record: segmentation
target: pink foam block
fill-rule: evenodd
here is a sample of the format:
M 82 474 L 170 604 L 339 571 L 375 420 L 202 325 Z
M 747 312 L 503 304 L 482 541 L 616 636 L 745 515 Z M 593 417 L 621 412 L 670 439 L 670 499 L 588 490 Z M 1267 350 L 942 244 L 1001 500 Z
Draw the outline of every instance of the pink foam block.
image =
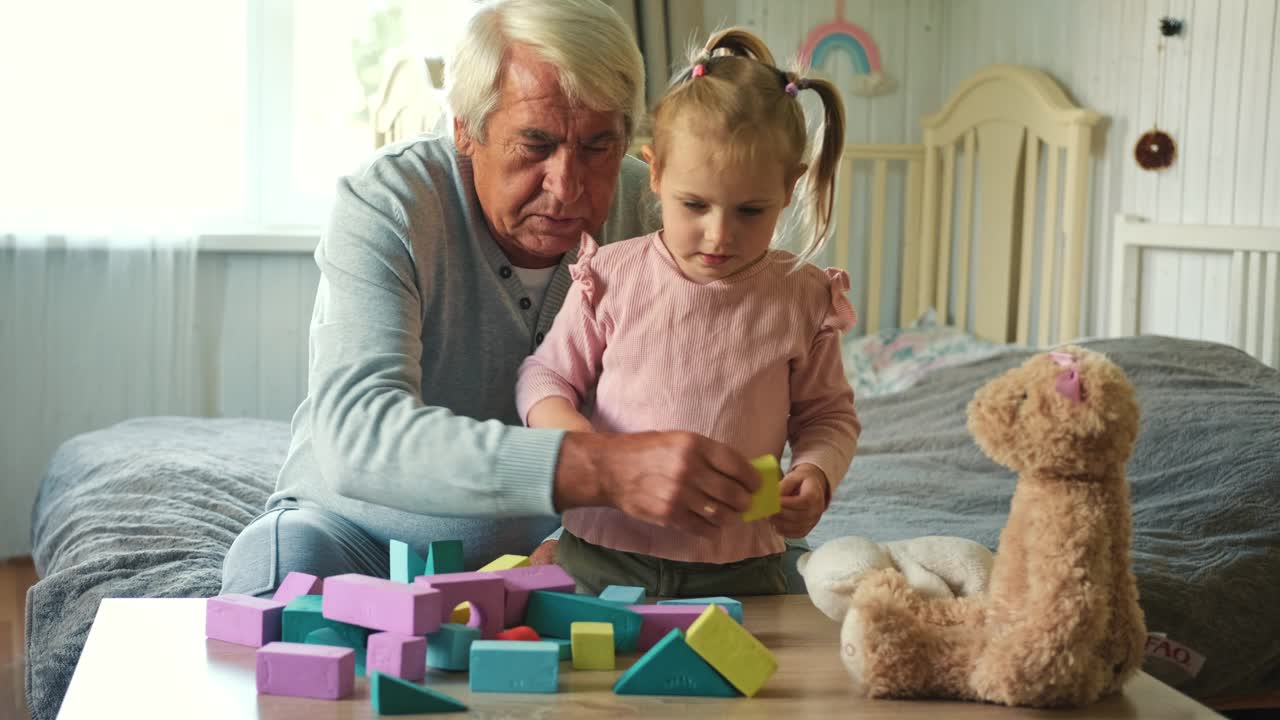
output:
M 332 646 L 282 642 L 271 642 L 256 652 L 256 673 L 258 693 L 326 699 L 340 699 L 352 694 L 354 686 L 355 654 L 353 649 Z
M 642 623 L 636 646 L 637 650 L 643 652 L 648 650 L 661 640 L 673 629 L 688 630 L 689 626 L 706 610 L 706 605 L 632 605 L 627 608 L 641 615 Z
M 324 592 L 321 609 L 323 617 L 373 629 L 412 635 L 425 635 L 438 629 L 442 620 L 442 593 L 428 586 L 394 582 L 390 580 L 355 574 L 345 574 L 326 578 L 324 585 Z
M 304 595 L 322 595 L 323 580 L 314 575 L 298 572 L 290 572 L 279 586 L 274 594 L 273 599 L 287 604 L 298 597 Z
M 370 676 L 373 671 L 378 671 L 413 682 L 418 682 L 424 680 L 427 643 L 427 638 L 386 632 L 369 635 L 367 642 L 366 668 Z
M 282 618 L 285 603 L 272 600 L 237 594 L 228 594 L 209 598 L 206 604 L 206 636 L 213 639 L 260 648 L 266 644 L 280 639 Z
M 576 590 L 576 581 L 558 565 L 550 564 L 508 569 L 491 573 L 503 577 L 506 590 L 506 607 L 504 625 L 510 627 L 524 624 L 524 617 L 530 593 L 536 590 L 571 593 Z
M 463 572 L 435 575 L 424 575 L 416 578 L 415 583 L 431 587 L 441 592 L 443 613 L 442 622 L 447 622 L 452 611 L 459 603 L 470 602 L 472 615 L 468 626 L 480 628 L 482 639 L 492 639 L 503 630 L 506 617 L 505 612 L 506 586 L 504 579 L 491 572 Z

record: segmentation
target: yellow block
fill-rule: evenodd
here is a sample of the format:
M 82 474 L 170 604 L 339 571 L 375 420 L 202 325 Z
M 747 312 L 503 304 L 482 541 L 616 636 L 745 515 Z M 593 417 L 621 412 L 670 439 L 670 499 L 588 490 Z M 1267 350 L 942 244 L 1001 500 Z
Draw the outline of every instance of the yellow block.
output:
M 686 643 L 742 693 L 749 697 L 755 695 L 777 669 L 777 658 L 756 638 L 717 606 L 713 604 L 707 608 L 689 628 L 686 634 Z
M 614 629 L 612 623 L 592 622 L 573 622 L 570 627 L 571 637 L 572 662 L 575 670 L 615 670 Z
M 525 567 L 530 565 L 528 557 L 524 556 L 507 554 L 499 557 L 478 570 L 481 572 L 491 572 L 512 569 L 520 567 Z
M 752 459 L 751 463 L 761 477 L 761 486 L 753 495 L 751 505 L 747 511 L 742 514 L 743 520 L 749 522 L 779 513 L 781 509 L 780 500 L 780 489 L 781 471 L 777 461 L 771 454 Z
M 467 624 L 470 620 L 471 615 L 469 602 L 464 602 L 457 605 L 452 612 L 450 618 L 449 622 L 457 624 Z

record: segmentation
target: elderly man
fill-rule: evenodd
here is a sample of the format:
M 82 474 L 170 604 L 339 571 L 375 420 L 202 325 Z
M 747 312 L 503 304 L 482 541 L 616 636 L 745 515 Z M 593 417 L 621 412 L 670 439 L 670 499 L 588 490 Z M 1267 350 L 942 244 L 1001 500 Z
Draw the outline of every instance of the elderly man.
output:
M 610 242 L 646 233 L 647 169 L 624 153 L 643 110 L 643 61 L 624 22 L 597 0 L 513 0 L 486 5 L 475 14 L 447 68 L 454 137 L 424 137 L 385 149 L 361 172 L 340 182 L 331 221 L 315 254 L 321 273 L 311 328 L 308 395 L 294 415 L 291 447 L 266 511 L 241 532 L 225 559 L 222 591 L 266 595 L 292 570 L 323 576 L 349 572 L 386 576 L 389 540 L 402 540 L 422 554 L 433 540 L 462 539 L 471 569 L 503 553 L 528 553 L 557 525 L 556 514 L 574 506 L 610 506 L 655 524 L 706 533 L 712 528 L 694 511 L 712 502 L 732 511 L 745 509 L 758 480 L 744 457 L 701 436 L 670 431 L 617 436 L 520 428 L 513 397 L 517 368 L 547 333 L 571 283 L 567 270 L 583 231 Z M 535 557 L 549 560 L 546 546 Z

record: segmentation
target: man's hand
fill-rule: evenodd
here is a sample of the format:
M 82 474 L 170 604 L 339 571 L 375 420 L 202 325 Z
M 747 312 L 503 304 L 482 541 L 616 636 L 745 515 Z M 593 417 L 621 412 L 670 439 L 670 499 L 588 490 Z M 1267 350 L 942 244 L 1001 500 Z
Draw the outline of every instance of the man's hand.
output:
M 545 565 L 554 564 L 556 556 L 557 540 L 547 540 L 540 544 L 528 558 L 531 565 Z
M 659 526 L 676 528 L 700 536 L 713 536 L 722 525 L 742 522 L 740 514 L 750 507 L 751 495 L 759 486 L 760 478 L 750 463 L 733 448 L 689 432 L 655 432 L 624 434 L 570 433 L 565 435 L 556 474 L 553 498 L 558 512 L 575 507 L 602 506 L 613 507 L 633 517 Z
M 781 503 L 781 512 L 771 518 L 774 528 L 786 538 L 802 538 L 808 535 L 817 524 L 825 510 L 828 484 L 825 473 L 816 466 L 808 463 L 804 463 L 793 467 L 783 478 L 780 485 Z

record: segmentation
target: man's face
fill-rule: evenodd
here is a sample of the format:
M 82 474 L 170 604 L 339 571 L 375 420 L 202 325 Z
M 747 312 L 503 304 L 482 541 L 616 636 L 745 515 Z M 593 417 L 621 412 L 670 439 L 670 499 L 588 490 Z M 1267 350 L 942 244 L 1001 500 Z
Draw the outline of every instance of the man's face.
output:
M 608 215 L 626 146 L 625 127 L 622 113 L 597 111 L 570 104 L 560 87 L 555 69 L 523 46 L 512 47 L 502 75 L 499 105 L 488 117 L 485 143 L 477 142 L 455 119 L 454 134 L 458 149 L 472 160 L 476 193 L 490 230 L 512 263 L 522 267 L 547 267 L 555 264 L 564 253 L 577 246 L 583 232 L 598 233 Z

